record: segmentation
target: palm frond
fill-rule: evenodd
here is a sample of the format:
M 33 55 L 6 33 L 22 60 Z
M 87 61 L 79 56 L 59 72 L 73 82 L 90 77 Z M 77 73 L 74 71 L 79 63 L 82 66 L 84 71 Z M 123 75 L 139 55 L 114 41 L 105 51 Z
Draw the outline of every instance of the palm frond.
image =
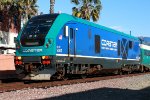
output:
M 81 0 L 72 0 L 70 1 L 76 5 L 78 5 L 80 1 Z
M 94 4 L 101 4 L 101 1 L 99 0 L 93 0 L 94 2 Z
M 94 21 L 98 21 L 100 15 L 100 11 L 102 8 L 101 1 L 99 0 L 71 0 L 72 3 L 73 1 L 73 3 L 77 1 L 79 2 L 77 4 L 81 6 L 77 7 L 73 7 L 74 10 L 72 10 L 72 14 L 76 16 L 84 19 L 88 20 L 92 19 Z M 78 16 L 77 15 L 78 13 Z

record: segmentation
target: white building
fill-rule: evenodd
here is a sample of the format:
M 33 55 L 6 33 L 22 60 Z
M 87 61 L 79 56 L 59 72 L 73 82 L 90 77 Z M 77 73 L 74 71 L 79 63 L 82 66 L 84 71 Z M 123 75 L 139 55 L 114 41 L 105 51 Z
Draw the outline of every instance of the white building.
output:
M 17 33 L 8 32 L 2 31 L 0 31 L 0 54 L 13 54 L 15 51 L 15 47 L 14 38 L 17 37 Z
M 18 37 L 17 36 L 20 30 L 20 28 L 21 24 L 20 26 L 21 20 L 19 19 L 21 19 L 17 13 L 13 16 L 9 16 L 9 15 L 8 11 L 0 11 L 0 54 L 14 54 L 15 50 L 15 48 L 14 37 Z

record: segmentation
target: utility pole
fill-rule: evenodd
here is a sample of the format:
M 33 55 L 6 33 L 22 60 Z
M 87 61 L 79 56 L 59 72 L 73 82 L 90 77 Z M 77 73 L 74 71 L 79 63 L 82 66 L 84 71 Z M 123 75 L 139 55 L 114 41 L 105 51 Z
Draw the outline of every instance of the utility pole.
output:
M 132 34 L 130 30 L 130 32 L 130 37 Z
M 50 14 L 53 14 L 54 12 L 54 8 L 55 0 L 50 0 Z

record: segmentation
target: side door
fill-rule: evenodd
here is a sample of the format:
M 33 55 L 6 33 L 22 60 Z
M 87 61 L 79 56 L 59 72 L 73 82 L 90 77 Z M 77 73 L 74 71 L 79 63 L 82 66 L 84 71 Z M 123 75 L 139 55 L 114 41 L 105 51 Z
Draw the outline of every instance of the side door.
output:
M 128 55 L 128 43 L 127 39 L 123 38 L 121 42 L 121 47 L 122 59 L 127 59 Z
M 76 24 L 67 24 L 65 27 L 65 35 L 67 38 L 68 43 L 66 44 L 68 49 L 68 57 L 75 57 L 76 53 L 76 30 L 77 32 Z
M 76 53 L 76 29 L 72 26 L 70 27 L 69 28 L 69 32 L 68 36 L 69 34 L 68 39 L 68 56 L 73 57 L 75 57 Z

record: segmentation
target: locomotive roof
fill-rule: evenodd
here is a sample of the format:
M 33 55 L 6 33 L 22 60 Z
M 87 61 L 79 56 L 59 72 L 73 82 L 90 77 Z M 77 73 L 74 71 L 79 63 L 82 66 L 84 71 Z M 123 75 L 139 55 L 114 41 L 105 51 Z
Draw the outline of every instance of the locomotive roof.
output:
M 61 29 L 59 29 L 57 28 L 60 28 L 64 26 L 67 22 L 72 21 L 78 22 L 81 23 L 95 27 L 105 30 L 111 32 L 125 36 L 129 38 L 135 39 L 138 40 L 138 38 L 127 34 L 122 32 L 117 31 L 113 29 L 105 27 L 106 26 L 99 25 L 92 22 L 87 21 L 83 19 L 79 18 L 66 14 L 62 13 L 63 14 L 59 14 L 56 19 L 54 23 L 56 23 L 51 27 L 50 31 L 54 31 L 51 33 L 57 33 L 55 34 L 52 35 L 57 35 L 58 32 L 55 32 L 59 30 Z M 56 29 L 56 28 L 58 29 L 56 30 Z
M 47 14 L 36 16 L 32 17 L 31 20 L 42 19 L 44 19 L 55 18 L 60 14 L 54 13 L 56 14 Z
M 115 33 L 121 35 L 125 36 L 129 38 L 135 39 L 137 40 L 138 38 L 125 33 L 121 32 L 118 31 L 104 26 L 96 24 L 92 22 L 90 22 L 86 20 L 79 18 L 66 14 L 62 13 L 63 14 L 46 14 L 34 17 L 34 19 L 42 17 L 44 18 L 51 17 L 56 17 L 56 19 L 53 24 L 49 32 L 50 33 L 52 34 L 48 34 L 47 37 L 56 37 L 59 32 L 59 31 L 66 23 L 70 21 L 74 21 L 76 22 L 85 24 L 91 26 L 99 28 L 103 30 L 104 30 Z

